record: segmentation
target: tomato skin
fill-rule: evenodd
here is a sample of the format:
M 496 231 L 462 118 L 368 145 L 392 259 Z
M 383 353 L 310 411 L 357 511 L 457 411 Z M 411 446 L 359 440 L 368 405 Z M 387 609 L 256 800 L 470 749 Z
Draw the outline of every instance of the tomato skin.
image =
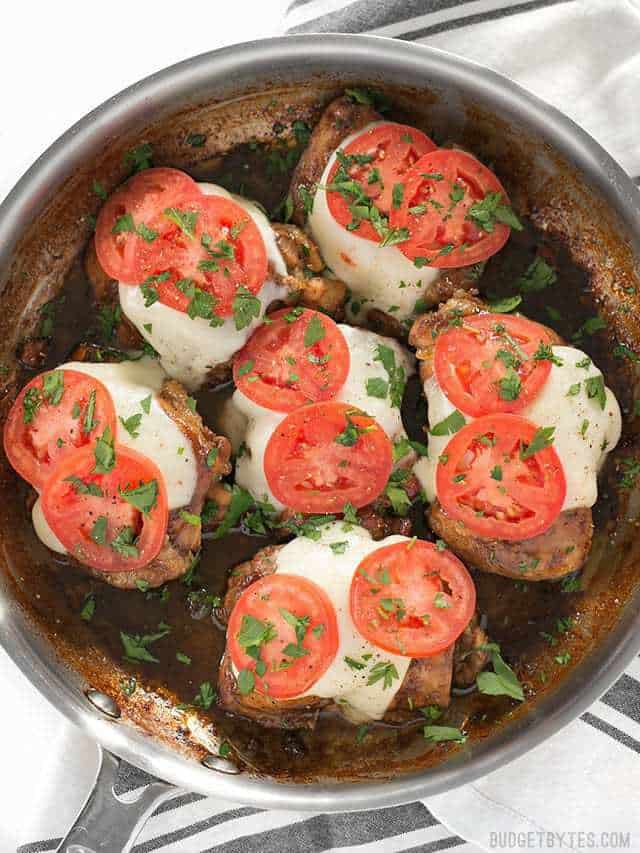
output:
M 375 157 L 374 161 L 364 164 L 353 163 L 347 169 L 349 176 L 358 182 L 362 189 L 383 215 L 388 215 L 392 205 L 393 186 L 403 181 L 405 175 L 414 163 L 425 154 L 436 149 L 435 144 L 424 133 L 410 126 L 391 122 L 384 122 L 367 129 L 345 147 L 342 152 L 346 157 L 362 155 Z M 353 219 L 347 200 L 338 191 L 327 191 L 327 203 L 332 216 L 341 226 L 346 227 Z M 363 220 L 354 233 L 379 244 L 381 237 L 369 221 Z M 337 159 L 328 176 L 327 185 L 332 184 L 341 165 Z M 373 168 L 377 169 L 380 179 L 369 183 Z
M 555 338 L 545 326 L 516 315 L 482 313 L 462 318 L 461 325 L 448 328 L 437 337 L 434 350 L 434 371 L 438 384 L 452 404 L 462 412 L 473 417 L 500 412 L 517 412 L 530 405 L 545 385 L 551 370 L 551 361 L 533 359 L 540 344 L 552 344 Z M 511 370 L 517 373 L 521 384 L 516 399 L 503 399 L 499 392 L 499 383 Z M 509 368 L 505 362 L 509 354 L 518 360 L 519 366 Z M 496 332 L 496 328 L 505 330 Z
M 304 309 L 296 319 L 290 320 L 292 309 L 282 309 L 269 315 L 270 324 L 264 324 L 255 331 L 245 346 L 234 358 L 234 381 L 243 394 L 255 403 L 274 411 L 289 412 L 307 403 L 333 399 L 349 376 L 350 352 L 343 334 L 333 320 L 320 312 Z M 324 337 L 309 347 L 305 345 L 305 336 L 311 322 L 322 325 Z M 291 375 L 298 377 L 294 382 L 290 380 Z M 310 356 L 315 359 L 315 364 L 309 361 Z
M 82 447 L 61 459 L 45 483 L 41 497 L 43 514 L 51 529 L 69 553 L 79 562 L 103 572 L 132 571 L 146 566 L 153 561 L 160 551 L 164 542 L 168 523 L 168 502 L 163 476 L 155 464 L 148 458 L 131 449 L 115 443 L 116 460 L 114 469 L 108 474 L 94 474 L 95 460 L 93 445 Z M 151 480 L 157 481 L 157 497 L 155 506 L 145 515 L 119 496 L 119 489 L 131 489 Z M 124 557 L 111 547 L 111 542 L 123 527 L 132 527 L 136 534 L 138 554 Z M 78 493 L 72 482 L 66 479 L 72 476 L 94 485 L 103 492 L 102 497 Z M 91 535 L 94 523 L 101 515 L 108 519 L 104 545 L 95 542 Z
M 438 268 L 454 268 L 468 266 L 485 260 L 503 247 L 510 234 L 510 226 L 496 221 L 490 234 L 466 217 L 472 204 L 481 201 L 489 193 L 500 193 L 503 203 L 509 205 L 508 196 L 495 174 L 467 152 L 449 149 L 439 149 L 422 157 L 405 176 L 405 187 L 402 204 L 390 213 L 390 225 L 394 228 L 408 228 L 411 238 L 398 244 L 401 250 L 410 260 L 423 259 L 425 265 Z M 455 185 L 464 189 L 464 196 L 454 203 L 451 197 Z M 423 212 L 411 212 L 420 205 L 427 206 Z M 425 175 L 438 176 L 429 179 Z
M 277 500 L 295 511 L 305 513 L 325 513 L 342 512 L 347 502 L 358 509 L 376 499 L 385 487 L 393 466 L 391 441 L 375 420 L 347 404 L 330 401 L 302 407 L 289 414 L 278 426 L 269 440 L 264 457 L 264 471 L 270 489 Z M 351 447 L 339 443 L 335 440 L 349 425 L 350 420 L 358 431 L 357 439 Z
M 494 414 L 481 417 L 471 422 L 455 433 L 444 449 L 436 471 L 436 494 L 444 511 L 452 518 L 463 522 L 470 531 L 485 539 L 513 541 L 528 540 L 547 531 L 561 513 L 566 493 L 566 480 L 560 460 L 553 446 L 547 446 L 525 459 L 520 454 L 533 440 L 537 427 L 525 418 L 512 414 Z
M 227 630 L 227 648 L 236 671 L 248 669 L 254 673 L 256 690 L 275 699 L 288 699 L 308 691 L 329 668 L 338 650 L 339 639 L 336 615 L 330 599 L 320 586 L 301 576 L 276 573 L 263 577 L 244 590 L 232 611 Z M 248 654 L 238 640 L 244 615 L 272 623 L 278 636 L 260 646 L 260 657 L 267 668 L 263 677 L 256 672 L 256 659 Z M 294 627 L 282 617 L 281 608 L 298 617 L 309 617 L 309 622 L 301 645 L 308 651 L 306 655 L 293 659 L 282 652 L 288 644 L 298 642 Z M 285 669 L 281 667 L 282 662 L 289 664 Z
M 79 371 L 65 369 L 61 372 L 64 388 L 60 402 L 55 406 L 42 395 L 44 378 L 55 371 L 48 371 L 35 377 L 21 390 L 13 404 L 4 426 L 4 448 L 6 456 L 16 472 L 38 490 L 42 489 L 44 483 L 58 462 L 77 448 L 89 444 L 108 426 L 115 435 L 117 423 L 115 408 L 110 393 L 100 381 Z M 30 423 L 25 423 L 25 397 L 37 392 L 41 401 Z M 88 432 L 83 431 L 92 392 L 96 393 L 92 429 Z M 79 407 L 79 415 L 75 419 L 72 414 L 76 403 Z M 58 447 L 58 440 L 64 443 Z
M 476 593 L 472 578 L 462 562 L 448 550 L 438 550 L 434 544 L 421 540 L 409 540 L 383 546 L 365 557 L 354 572 L 350 592 L 351 616 L 358 630 L 369 642 L 389 652 L 413 658 L 423 658 L 438 654 L 451 646 L 467 626 L 475 611 Z
M 113 279 L 129 284 L 139 284 L 151 274 L 144 265 L 149 252 L 149 244 L 138 234 L 126 231 L 114 234 L 113 230 L 120 217 L 130 214 L 136 226 L 143 223 L 149 227 L 156 223 L 158 213 L 167 208 L 178 206 L 178 200 L 190 194 L 194 195 L 199 192 L 196 183 L 185 173 L 177 169 L 160 167 L 143 170 L 133 176 L 111 194 L 98 214 L 95 235 L 96 252 L 101 268 Z M 155 252 L 160 248 L 157 244 Z

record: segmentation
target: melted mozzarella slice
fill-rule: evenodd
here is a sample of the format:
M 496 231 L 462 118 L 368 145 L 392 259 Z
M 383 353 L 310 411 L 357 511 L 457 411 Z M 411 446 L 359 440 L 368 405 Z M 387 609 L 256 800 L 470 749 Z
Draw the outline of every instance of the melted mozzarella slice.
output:
M 378 378 L 389 380 L 383 364 L 375 359 L 380 344 L 389 348 L 394 352 L 396 367 L 403 367 L 406 379 L 415 372 L 415 358 L 396 341 L 365 330 L 338 324 L 348 346 L 350 354 L 350 369 L 345 383 L 335 399 L 358 407 L 374 418 L 393 442 L 405 436 L 400 410 L 392 406 L 388 394 L 385 400 L 368 395 L 366 387 L 367 379 Z M 273 495 L 268 486 L 263 465 L 265 450 L 270 437 L 286 415 L 266 409 L 247 398 L 240 390 L 236 390 L 228 406 L 224 418 L 223 431 L 230 436 L 235 453 L 244 441 L 244 451 L 236 463 L 236 482 L 261 500 L 266 498 L 278 513 L 285 508 Z
M 191 442 L 163 409 L 158 398 L 166 375 L 156 361 L 146 357 L 136 361 L 129 361 L 115 364 L 72 362 L 61 365 L 59 369 L 71 369 L 94 377 L 103 383 L 111 395 L 118 419 L 117 441 L 141 453 L 155 462 L 164 478 L 170 510 L 181 508 L 189 504 L 195 490 L 197 478 L 197 463 Z M 43 515 L 38 498 L 32 511 L 32 519 L 36 533 L 43 543 L 55 551 L 65 554 L 65 549 L 50 529 Z M 140 421 L 133 431 L 137 433 L 134 438 L 121 423 L 136 415 L 140 415 Z M 151 396 L 148 415 L 141 406 L 141 401 L 146 399 Z
M 562 366 L 552 363 L 551 372 L 545 384 L 533 402 L 518 413 L 538 426 L 555 428 L 553 444 L 563 467 L 567 489 L 563 510 L 593 506 L 597 499 L 597 475 L 605 460 L 608 452 L 616 446 L 621 434 L 621 415 L 618 403 L 610 389 L 605 388 L 606 402 L 603 410 L 595 397 L 589 398 L 586 387 L 586 380 L 603 376 L 601 372 L 581 350 L 565 346 L 553 346 L 553 353 L 562 362 Z M 429 436 L 429 456 L 419 460 L 414 469 L 431 503 L 436 499 L 435 482 L 438 459 L 452 436 Z M 450 415 L 455 409 L 433 375 L 424 385 L 430 428 Z M 589 361 L 587 368 L 577 366 Z M 469 416 L 465 416 L 467 422 L 474 420 Z
M 387 311 L 394 307 L 393 316 L 404 320 L 413 313 L 416 301 L 422 296 L 426 287 L 439 277 L 439 269 L 426 267 L 419 269 L 402 253 L 397 245 L 381 247 L 378 243 L 358 236 L 357 231 L 350 232 L 337 223 L 329 210 L 325 190 L 330 172 L 336 160 L 336 151 L 331 156 L 322 176 L 319 187 L 314 197 L 313 208 L 308 219 L 308 226 L 311 234 L 318 246 L 325 262 L 335 275 L 349 286 L 354 296 L 350 303 L 352 310 L 355 302 L 367 308 L 377 308 Z M 363 133 L 383 122 L 374 122 L 345 139 L 338 150 L 342 150 Z M 352 311 L 354 321 L 367 311 Z
M 186 314 L 164 305 L 158 301 L 146 308 L 141 288 L 123 284 L 119 284 L 119 296 L 123 312 L 160 355 L 162 366 L 170 376 L 179 380 L 190 390 L 198 389 L 206 380 L 209 373 L 216 365 L 226 363 L 244 345 L 254 329 L 261 323 L 265 312 L 271 303 L 286 296 L 287 288 L 276 283 L 275 279 L 268 277 L 257 295 L 261 303 L 261 314 L 242 330 L 236 329 L 233 317 L 227 317 L 222 325 L 212 328 L 207 320 L 199 317 L 192 319 Z M 219 195 L 230 198 L 247 211 L 257 226 L 265 244 L 271 275 L 286 275 L 287 270 L 276 243 L 275 235 L 265 215 L 251 202 L 239 196 L 232 195 L 215 184 L 198 184 L 205 195 Z
M 42 509 L 40 496 L 38 497 L 33 506 L 32 511 L 32 521 L 35 533 L 42 543 L 52 551 L 62 554 L 66 554 L 67 550 L 52 530 L 45 518 Z
M 169 509 L 175 509 L 189 505 L 195 489 L 197 478 L 197 463 L 192 446 L 189 440 L 162 407 L 158 398 L 166 376 L 156 361 L 148 357 L 135 361 L 129 361 L 115 364 L 70 362 L 60 367 L 81 371 L 100 380 L 111 394 L 119 421 L 116 441 L 147 456 L 158 466 L 165 480 Z M 126 430 L 121 421 L 129 419 L 132 415 L 141 415 L 136 438 Z M 139 403 L 151 394 L 150 413 L 145 414 Z
M 392 654 L 371 644 L 358 631 L 351 617 L 349 601 L 351 580 L 359 564 L 365 556 L 383 546 L 410 540 L 402 536 L 392 536 L 378 542 L 372 540 L 368 531 L 358 527 L 349 528 L 341 522 L 336 522 L 323 528 L 319 542 L 300 537 L 285 545 L 277 555 L 276 572 L 301 576 L 321 586 L 330 599 L 336 611 L 339 636 L 339 646 L 332 664 L 316 683 L 304 694 L 334 699 L 340 703 L 344 713 L 354 721 L 382 718 L 402 684 L 412 658 Z M 385 690 L 383 678 L 371 685 L 367 683 L 373 667 L 380 662 L 394 665 L 398 675 Z M 339 554 L 330 547 L 332 543 L 342 543 Z M 348 659 L 363 665 L 360 669 L 349 664 Z

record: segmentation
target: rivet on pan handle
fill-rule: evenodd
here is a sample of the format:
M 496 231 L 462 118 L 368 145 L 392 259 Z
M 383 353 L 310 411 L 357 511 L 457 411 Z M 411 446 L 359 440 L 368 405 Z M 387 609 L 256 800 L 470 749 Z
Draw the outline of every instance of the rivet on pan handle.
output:
M 120 717 L 121 713 L 119 706 L 110 696 L 94 689 L 88 689 L 85 694 L 89 702 L 96 708 L 107 716 L 116 719 Z
M 213 754 L 209 754 L 202 759 L 202 765 L 208 769 L 223 773 L 229 775 L 236 775 L 241 772 L 240 768 L 231 762 Z
M 180 793 L 179 789 L 158 779 L 145 787 L 135 801 L 125 802 L 117 797 L 114 790 L 121 762 L 119 758 L 101 748 L 100 753 L 101 761 L 93 788 L 74 824 L 57 849 L 56 853 L 129 853 L 142 828 L 158 805 Z

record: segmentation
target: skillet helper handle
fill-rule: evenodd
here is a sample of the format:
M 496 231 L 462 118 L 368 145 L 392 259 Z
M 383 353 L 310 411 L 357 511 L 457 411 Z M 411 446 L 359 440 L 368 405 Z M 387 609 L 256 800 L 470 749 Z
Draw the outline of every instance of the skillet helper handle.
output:
M 142 828 L 157 806 L 164 801 L 176 796 L 179 790 L 169 784 L 159 780 L 154 781 L 144 788 L 138 798 L 131 802 L 124 802 L 113 793 L 122 760 L 100 747 L 100 764 L 94 786 L 74 824 L 57 849 L 55 853 L 129 853 Z

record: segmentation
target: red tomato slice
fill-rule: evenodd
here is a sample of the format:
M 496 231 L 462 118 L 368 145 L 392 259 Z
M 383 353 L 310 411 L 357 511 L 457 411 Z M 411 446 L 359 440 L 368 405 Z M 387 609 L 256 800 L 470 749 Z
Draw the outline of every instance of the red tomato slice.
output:
M 509 237 L 510 227 L 500 222 L 489 225 L 491 231 L 484 230 L 473 220 L 468 218 L 470 208 L 491 193 L 498 193 L 505 206 L 509 204 L 508 196 L 498 179 L 491 171 L 470 154 L 456 150 L 441 149 L 423 156 L 405 176 L 405 187 L 402 204 L 398 209 L 391 209 L 390 224 L 393 228 L 407 228 L 411 237 L 398 245 L 401 251 L 410 259 L 432 267 L 446 268 L 463 267 L 483 261 L 501 249 Z
M 385 487 L 392 470 L 392 445 L 387 435 L 374 419 L 347 404 L 336 402 L 322 402 L 300 408 L 288 415 L 274 431 L 267 445 L 263 462 L 266 479 L 273 494 L 283 504 L 296 511 L 306 513 L 324 513 L 341 512 L 348 502 L 358 509 L 376 499 Z
M 560 514 L 566 493 L 566 480 L 558 455 L 552 446 L 546 446 L 531 455 L 525 456 L 537 432 L 536 426 L 521 416 L 509 414 L 496 414 L 482 417 L 466 425 L 452 437 L 440 458 L 436 475 L 436 493 L 443 508 L 449 516 L 463 522 L 470 531 L 486 539 L 520 541 L 532 538 L 546 531 Z
M 402 183 L 407 172 L 425 153 L 436 150 L 436 146 L 424 133 L 407 125 L 385 122 L 366 130 L 344 148 L 329 173 L 327 184 L 333 184 L 339 169 L 343 166 L 350 180 L 354 180 L 382 214 L 388 215 L 392 208 L 394 186 Z M 354 218 L 350 207 L 356 200 L 356 196 L 350 193 L 346 199 L 339 191 L 327 191 L 328 207 L 335 220 L 345 228 Z M 378 242 L 382 239 L 371 223 L 362 220 L 355 231 L 358 236 Z
M 311 581 L 295 575 L 273 574 L 262 578 L 244 590 L 232 612 L 227 629 L 227 647 L 233 664 L 239 674 L 248 669 L 253 675 L 253 682 L 249 679 L 249 687 L 253 683 L 258 691 L 277 699 L 287 699 L 308 691 L 328 669 L 336 655 L 339 643 L 337 620 L 332 603 L 322 588 Z
M 80 562 L 104 572 L 131 571 L 148 565 L 158 554 L 164 542 L 168 521 L 168 508 L 165 484 L 161 472 L 150 459 L 126 447 L 115 444 L 115 466 L 107 473 L 96 473 L 96 448 L 92 446 L 83 447 L 61 459 L 45 484 L 42 494 L 42 509 L 49 526 L 70 554 Z M 121 492 L 137 489 L 136 506 L 122 497 Z
M 248 213 L 233 200 L 214 195 L 205 196 L 199 191 L 197 195 L 182 199 L 177 208 L 178 219 L 186 224 L 188 233 L 175 223 L 165 233 L 165 242 L 171 243 L 171 251 L 158 257 L 152 256 L 147 268 L 151 276 L 169 275 L 167 279 L 153 284 L 162 303 L 182 312 L 188 312 L 193 299 L 189 284 L 213 299 L 211 308 L 214 316 L 227 317 L 233 313 L 233 301 L 239 289 L 243 288 L 251 294 L 256 294 L 265 282 L 268 266 L 266 248 L 258 227 Z
M 101 209 L 97 219 L 95 236 L 97 257 L 103 270 L 113 279 L 132 284 L 139 284 L 152 274 L 145 268 L 152 245 L 154 254 L 171 247 L 165 246 L 164 231 L 169 229 L 170 223 L 165 223 L 161 217 L 162 211 L 175 206 L 184 195 L 199 193 L 196 183 L 184 172 L 170 168 L 153 168 L 142 171 L 130 178 L 111 195 Z M 154 231 L 159 235 L 151 243 L 144 239 L 143 233 L 149 238 Z
M 411 540 L 381 547 L 362 560 L 353 576 L 350 593 L 350 605 L 352 618 L 359 632 L 373 644 L 389 652 L 413 658 L 429 657 L 449 648 L 461 634 L 474 614 L 477 594 L 472 578 L 462 562 L 447 550 L 440 551 L 430 542 Z
M 50 371 L 34 378 L 21 390 L 10 411 L 4 427 L 4 447 L 6 456 L 17 473 L 39 490 L 58 462 L 71 452 L 90 443 L 108 427 L 115 434 L 117 420 L 114 405 L 108 390 L 100 381 L 81 372 L 66 369 Z
M 547 359 L 535 359 L 540 344 L 549 345 L 553 338 L 547 327 L 522 317 L 499 314 L 479 314 L 462 318 L 460 326 L 452 326 L 438 336 L 434 350 L 434 372 L 439 385 L 452 404 L 461 411 L 474 417 L 497 412 L 516 412 L 530 404 L 542 389 L 551 371 L 551 361 Z
M 133 177 L 110 197 L 99 214 L 96 230 L 96 249 L 101 266 L 109 275 L 126 284 L 137 285 L 143 284 L 156 291 L 161 302 L 177 310 L 212 319 L 230 316 L 233 310 L 233 300 L 240 286 L 255 295 L 267 276 L 267 256 L 264 242 L 257 226 L 248 213 L 231 199 L 220 196 L 202 194 L 193 180 L 186 174 L 174 169 L 148 169 Z
M 346 380 L 350 365 L 350 353 L 344 336 L 334 321 L 320 312 L 307 309 L 283 309 L 269 315 L 270 322 L 259 327 L 234 359 L 234 379 L 237 386 L 249 399 L 268 409 L 289 413 L 305 403 L 329 400 L 336 395 Z

